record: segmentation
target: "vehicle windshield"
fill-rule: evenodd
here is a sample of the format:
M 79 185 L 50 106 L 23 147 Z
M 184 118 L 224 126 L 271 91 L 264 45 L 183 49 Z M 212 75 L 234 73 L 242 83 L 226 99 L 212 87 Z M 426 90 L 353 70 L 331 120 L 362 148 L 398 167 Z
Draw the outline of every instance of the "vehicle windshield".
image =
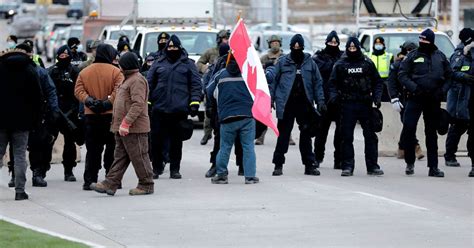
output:
M 80 39 L 82 39 L 83 31 L 84 30 L 78 29 L 71 29 L 70 34 L 69 32 L 69 37 L 76 37 Z
M 201 55 L 207 50 L 216 46 L 216 33 L 208 32 L 179 31 L 181 32 L 169 32 L 170 36 L 174 34 L 179 38 L 181 42 L 183 47 L 185 48 L 189 55 Z M 156 52 L 158 49 L 157 40 L 157 36 L 162 32 L 153 32 L 145 35 L 144 49 L 143 50 L 146 55 L 152 52 Z
M 71 26 L 71 24 L 69 23 L 55 23 L 53 26 L 53 27 L 52 31 L 54 31 L 60 28 L 63 28 Z
M 109 40 L 118 40 L 121 36 L 125 35 L 126 36 L 132 41 L 135 36 L 135 30 L 115 30 L 110 32 L 110 36 Z
M 282 38 L 282 44 L 281 48 L 283 49 L 284 53 L 289 53 L 290 49 L 290 44 L 291 38 L 295 35 L 293 34 L 276 34 Z M 261 44 L 261 53 L 266 53 L 269 49 L 267 41 L 271 35 L 268 35 L 263 37 L 264 39 L 262 43 Z M 305 43 L 305 52 L 312 53 L 312 44 L 308 37 L 304 36 L 303 36 Z
M 386 47 L 387 47 L 386 51 L 391 53 L 395 55 L 400 52 L 400 47 L 403 43 L 407 41 L 411 41 L 418 45 L 419 41 L 419 34 L 413 33 L 408 34 L 383 34 L 374 36 L 374 38 L 381 36 L 384 38 Z M 447 36 L 438 34 L 436 34 L 435 39 L 435 43 L 439 50 L 443 52 L 448 58 L 452 55 L 454 51 L 454 47 Z M 365 49 L 370 49 L 369 47 Z

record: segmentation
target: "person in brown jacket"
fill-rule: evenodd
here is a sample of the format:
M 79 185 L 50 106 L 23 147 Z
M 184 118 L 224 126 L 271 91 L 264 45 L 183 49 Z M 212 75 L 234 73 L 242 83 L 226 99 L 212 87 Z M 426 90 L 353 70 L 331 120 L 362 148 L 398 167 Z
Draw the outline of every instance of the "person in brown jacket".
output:
M 120 57 L 119 65 L 125 77 L 125 81 L 118 87 L 114 104 L 112 130 L 115 136 L 116 143 L 114 157 L 114 161 L 104 181 L 97 183 L 92 183 L 90 187 L 100 193 L 106 193 L 109 195 L 114 195 L 117 189 L 121 184 L 122 178 L 131 161 L 139 181 L 137 187 L 129 191 L 129 195 L 139 195 L 152 194 L 154 191 L 153 172 L 148 154 L 148 133 L 150 130 L 150 122 L 148 114 L 148 84 L 145 78 L 139 72 L 139 61 L 137 56 L 133 53 L 126 53 Z
M 75 88 L 75 95 L 77 99 L 85 105 L 85 141 L 87 152 L 85 165 L 83 190 L 91 190 L 90 184 L 97 181 L 98 173 L 101 168 L 102 153 L 105 145 L 104 166 L 107 174 L 114 159 L 114 151 L 115 143 L 114 136 L 110 129 L 111 128 L 113 103 L 115 98 L 115 90 L 124 81 L 124 77 L 119 68 L 112 65 L 113 60 L 117 58 L 118 53 L 111 45 L 105 44 L 100 44 L 97 48 L 95 60 L 93 64 L 81 71 L 78 77 Z

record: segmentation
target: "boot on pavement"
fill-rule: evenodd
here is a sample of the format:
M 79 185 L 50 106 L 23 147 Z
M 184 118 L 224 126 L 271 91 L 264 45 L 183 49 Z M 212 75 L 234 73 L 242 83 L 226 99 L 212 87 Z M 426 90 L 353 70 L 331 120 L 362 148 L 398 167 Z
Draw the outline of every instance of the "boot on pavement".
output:
M 255 142 L 255 145 L 264 145 L 264 141 L 266 132 L 266 130 L 260 135 L 261 136 L 257 138 Z
M 129 191 L 129 195 L 135 196 L 138 195 L 145 195 L 152 194 L 155 192 L 152 190 L 145 190 L 138 188 L 134 188 Z
M 444 177 L 444 172 L 440 170 L 438 169 L 440 168 L 431 168 L 430 167 L 428 176 L 431 177 Z
M 117 191 L 113 190 L 101 182 L 97 182 L 99 183 L 91 183 L 89 188 L 99 193 L 106 193 L 108 195 L 113 196 L 116 192 Z
M 208 171 L 206 172 L 205 177 L 207 178 L 211 178 L 215 176 L 217 171 L 216 168 L 215 164 L 212 164 Z
M 21 192 L 23 193 L 16 193 L 15 195 L 15 199 L 16 201 L 21 200 L 27 200 L 29 198 L 27 193 L 25 192 Z
M 275 166 L 274 170 L 272 174 L 274 176 L 279 176 L 283 175 L 282 169 L 283 165 L 281 165 L 275 164 Z
M 76 178 L 73 173 L 73 169 L 71 168 L 65 168 L 64 171 L 64 181 L 69 182 L 75 182 L 76 180 Z
M 36 168 L 33 172 L 32 182 L 32 186 L 35 187 L 47 187 L 47 183 L 43 178 L 42 173 L 37 169 Z
M 470 177 L 474 177 L 474 166 L 473 164 L 471 171 L 470 171 L 468 176 Z
M 414 164 L 408 164 L 406 165 L 406 169 L 405 171 L 406 175 L 413 175 L 414 173 Z

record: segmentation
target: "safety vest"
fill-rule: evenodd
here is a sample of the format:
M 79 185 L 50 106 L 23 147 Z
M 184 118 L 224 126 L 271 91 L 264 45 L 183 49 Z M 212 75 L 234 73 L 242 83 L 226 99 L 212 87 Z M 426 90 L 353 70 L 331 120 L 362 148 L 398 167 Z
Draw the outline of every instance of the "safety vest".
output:
M 383 54 L 378 56 L 376 55 L 370 54 L 370 59 L 372 60 L 376 67 L 379 73 L 380 77 L 384 79 L 389 77 L 390 62 L 393 56 L 393 54 L 389 53 L 385 53 Z
M 33 61 L 36 65 L 41 66 L 39 61 L 40 57 L 39 55 L 35 54 L 33 56 Z

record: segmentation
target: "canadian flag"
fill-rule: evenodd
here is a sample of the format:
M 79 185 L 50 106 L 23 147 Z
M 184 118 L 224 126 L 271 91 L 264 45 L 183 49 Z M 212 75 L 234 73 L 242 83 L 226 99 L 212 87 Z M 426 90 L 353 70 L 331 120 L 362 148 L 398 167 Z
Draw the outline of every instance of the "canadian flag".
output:
M 247 29 L 242 19 L 240 19 L 231 34 L 229 40 L 229 45 L 242 73 L 242 76 L 254 101 L 252 109 L 252 113 L 254 118 L 274 130 L 275 134 L 278 136 L 279 132 L 276 124 L 272 116 L 271 107 L 271 97 L 268 85 L 263 68 L 258 55 L 252 43 L 248 34 Z

